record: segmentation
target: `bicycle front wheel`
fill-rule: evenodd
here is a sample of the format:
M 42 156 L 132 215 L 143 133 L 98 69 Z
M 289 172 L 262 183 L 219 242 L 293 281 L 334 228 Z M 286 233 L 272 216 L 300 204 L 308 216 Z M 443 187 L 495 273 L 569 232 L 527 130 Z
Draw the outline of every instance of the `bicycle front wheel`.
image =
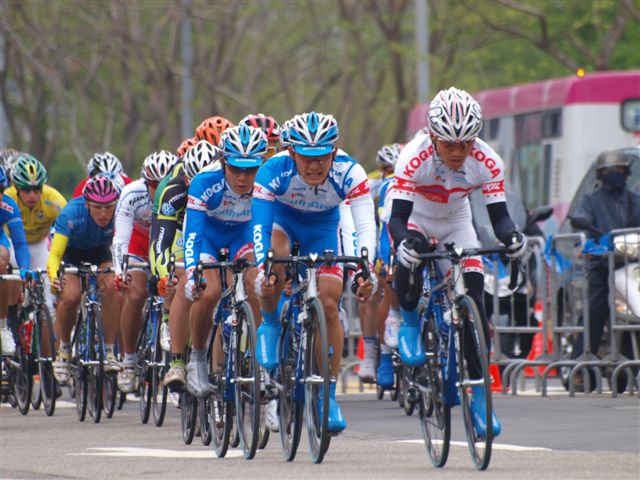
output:
M 189 445 L 191 444 L 196 431 L 197 421 L 198 400 L 187 392 L 183 391 L 180 395 L 181 423 L 182 434 L 184 443 Z
M 11 371 L 14 394 L 17 403 L 18 409 L 23 416 L 28 413 L 31 401 L 31 394 L 33 385 L 31 363 L 30 355 L 24 351 L 22 345 L 18 341 L 15 354 L 12 360 L 13 365 Z
M 92 316 L 94 320 L 89 323 L 92 330 L 90 337 L 89 353 L 90 357 L 90 364 L 88 370 L 88 406 L 89 412 L 95 423 L 100 423 L 103 405 L 104 361 L 104 342 L 101 313 L 95 309 Z
M 256 337 L 256 330 L 254 317 L 248 304 L 244 302 L 239 305 L 236 313 L 237 325 L 236 345 L 234 349 L 235 357 L 234 364 L 236 419 L 236 428 L 239 436 L 241 448 L 246 459 L 251 459 L 255 456 L 260 432 L 260 369 L 255 355 Z
M 40 337 L 40 356 L 38 364 L 40 379 L 40 385 L 45 412 L 48 417 L 54 415 L 58 386 L 53 373 L 52 360 L 55 354 L 55 336 L 53 330 L 53 324 L 50 313 L 47 306 L 43 304 L 38 308 L 38 318 Z M 42 355 L 45 347 L 49 354 Z
M 162 426 L 166 411 L 168 392 L 168 387 L 165 386 L 163 381 L 165 374 L 168 370 L 168 355 L 162 349 L 160 343 L 160 334 L 157 334 L 152 357 L 154 362 L 152 370 L 151 389 L 152 405 L 154 422 L 157 427 Z
M 422 390 L 420 395 L 419 414 L 422 432 L 428 456 L 434 467 L 442 468 L 447 462 L 450 445 L 451 424 L 450 419 L 450 406 L 444 404 L 444 386 L 443 369 L 441 361 L 440 344 L 436 322 L 436 318 L 432 315 L 428 320 L 422 336 L 425 350 L 427 354 L 427 362 L 418 377 L 420 385 L 426 384 L 426 391 Z
M 329 446 L 330 438 L 328 428 L 330 377 L 327 326 L 323 308 L 318 299 L 313 299 L 307 307 L 307 318 L 303 327 L 306 331 L 306 338 L 304 362 L 305 406 L 308 438 L 311 457 L 314 463 L 321 463 Z M 320 401 L 322 406 L 320 410 Z
M 491 379 L 489 371 L 489 358 L 485 341 L 485 334 L 478 309 L 472 298 L 466 295 L 457 300 L 457 305 L 460 322 L 455 329 L 457 336 L 458 376 L 459 375 L 460 392 L 467 442 L 473 463 L 478 470 L 484 470 L 488 467 L 491 456 L 493 436 L 492 414 Z M 486 433 L 481 435 L 475 428 L 472 416 L 471 405 L 472 399 L 471 386 L 483 386 L 486 409 L 483 421 L 486 426 Z

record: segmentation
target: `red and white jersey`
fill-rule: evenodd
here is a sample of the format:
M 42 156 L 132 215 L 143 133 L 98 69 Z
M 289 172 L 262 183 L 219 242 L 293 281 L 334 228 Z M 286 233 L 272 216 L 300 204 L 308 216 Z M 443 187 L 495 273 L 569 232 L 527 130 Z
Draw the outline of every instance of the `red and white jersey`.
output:
M 427 133 L 416 137 L 403 148 L 396 164 L 393 185 L 387 194 L 390 199 L 400 199 L 414 202 L 410 223 L 422 224 L 422 219 L 445 219 L 457 214 L 462 210 L 470 210 L 468 197 L 475 189 L 481 189 L 486 204 L 505 201 L 504 174 L 504 163 L 497 153 L 481 139 L 476 139 L 474 147 L 460 170 L 454 170 L 446 166 L 435 150 Z M 391 201 L 385 202 L 386 218 L 390 215 Z
M 149 238 L 152 216 L 152 202 L 144 179 L 138 179 L 125 186 L 121 194 L 116 208 L 114 224 L 115 230 L 112 247 L 114 272 L 120 275 L 122 258 L 125 253 L 142 257 L 148 257 Z

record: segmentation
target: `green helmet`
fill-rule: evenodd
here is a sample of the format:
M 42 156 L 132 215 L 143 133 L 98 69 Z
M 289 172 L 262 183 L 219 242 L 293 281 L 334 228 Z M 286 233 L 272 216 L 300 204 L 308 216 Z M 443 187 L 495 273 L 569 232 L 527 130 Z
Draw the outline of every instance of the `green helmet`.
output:
M 29 154 L 24 153 L 20 153 L 16 160 L 12 175 L 13 182 L 17 188 L 24 189 L 38 187 L 42 187 L 45 183 L 47 179 L 47 173 L 45 168 L 42 163 Z

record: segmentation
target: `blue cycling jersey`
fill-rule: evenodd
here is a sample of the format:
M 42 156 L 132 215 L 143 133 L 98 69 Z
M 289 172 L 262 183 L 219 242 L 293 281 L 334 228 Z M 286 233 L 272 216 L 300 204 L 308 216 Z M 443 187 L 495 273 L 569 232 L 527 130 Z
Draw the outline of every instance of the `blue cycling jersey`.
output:
M 29 269 L 30 261 L 30 255 L 23 223 L 18 205 L 12 198 L 5 194 L 1 197 L 0 204 L 0 244 L 9 249 L 9 243 L 4 230 L 5 224 L 9 234 L 14 250 L 19 269 Z
M 297 171 L 294 160 L 287 152 L 281 152 L 261 166 L 257 174 L 254 189 L 253 212 L 253 243 L 257 263 L 261 264 L 271 244 L 271 237 L 274 218 L 280 217 L 290 219 L 305 225 L 305 231 L 297 233 L 313 236 L 315 225 L 337 232 L 339 219 L 338 208 L 342 200 L 349 199 L 358 236 L 358 245 L 368 247 L 372 256 L 375 251 L 375 225 L 373 219 L 373 203 L 369 190 L 367 175 L 363 168 L 344 152 L 339 150 L 334 160 L 326 180 L 321 185 L 313 186 L 308 185 Z
M 69 238 L 67 248 L 82 250 L 88 250 L 105 245 L 110 246 L 112 242 L 114 234 L 113 218 L 106 227 L 100 227 L 91 217 L 87 206 L 84 197 L 79 197 L 70 201 L 64 208 L 58 217 L 55 223 L 55 233 L 63 235 Z
M 234 192 L 226 181 L 223 168 L 217 162 L 196 175 L 190 183 L 188 191 L 187 211 L 184 230 L 185 246 L 185 266 L 189 276 L 203 252 L 203 245 L 207 248 L 211 245 L 221 248 L 230 248 L 236 237 L 248 239 L 245 243 L 250 243 L 250 237 L 249 233 L 251 216 L 251 194 L 240 195 Z M 215 256 L 218 252 L 210 252 L 205 252 Z

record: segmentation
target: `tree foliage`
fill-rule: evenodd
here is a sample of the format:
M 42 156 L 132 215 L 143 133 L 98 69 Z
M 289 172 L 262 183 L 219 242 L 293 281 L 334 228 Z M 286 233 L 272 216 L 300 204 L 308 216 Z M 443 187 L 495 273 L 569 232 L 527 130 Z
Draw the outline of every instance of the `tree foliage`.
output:
M 82 175 L 83 167 L 93 152 L 108 149 L 120 157 L 132 175 L 150 151 L 163 148 L 174 150 L 181 141 L 181 81 L 189 74 L 194 85 L 193 123 L 213 114 L 222 115 L 235 122 L 248 113 L 263 111 L 283 121 L 295 114 L 313 109 L 335 115 L 340 123 L 342 147 L 369 167 L 378 148 L 384 143 L 403 140 L 407 116 L 415 101 L 415 0 L 233 0 L 156 0 L 87 2 L 83 1 L 0 0 L 0 30 L 4 39 L 4 63 L 0 72 L 0 96 L 5 108 L 10 145 L 31 152 L 65 176 Z M 471 91 L 574 73 L 577 67 L 593 70 L 636 68 L 640 63 L 640 0 L 541 0 L 522 2 L 507 0 L 429 1 L 430 62 L 432 92 L 452 84 Z M 192 25 L 191 64 L 186 64 L 181 56 L 183 21 L 187 17 Z

